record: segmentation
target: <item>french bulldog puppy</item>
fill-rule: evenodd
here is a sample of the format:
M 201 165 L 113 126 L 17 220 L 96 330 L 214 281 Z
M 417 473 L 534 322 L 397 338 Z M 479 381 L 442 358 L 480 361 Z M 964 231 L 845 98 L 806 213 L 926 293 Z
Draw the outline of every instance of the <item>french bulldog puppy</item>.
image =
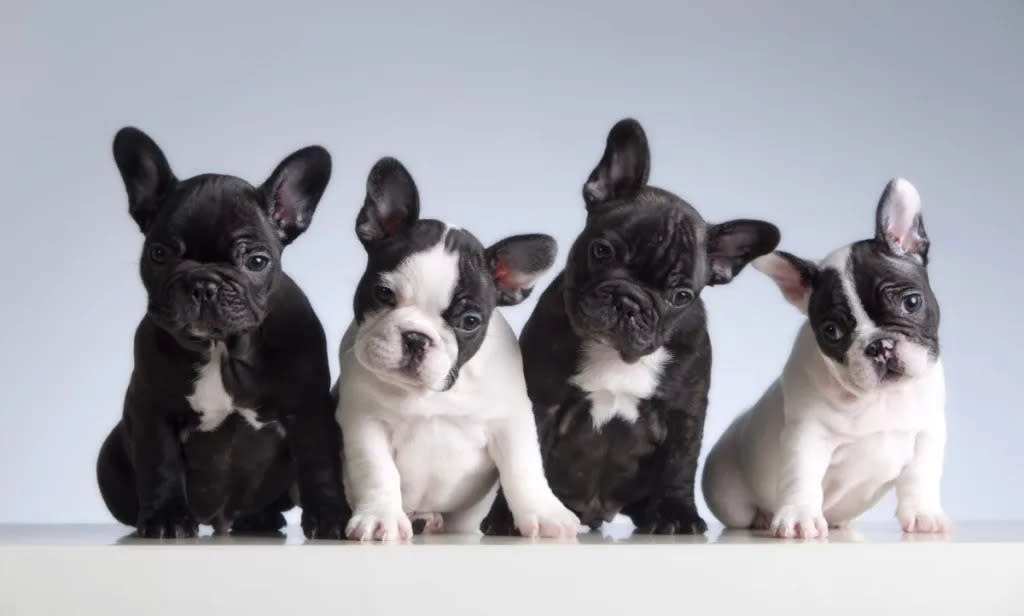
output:
M 553 495 L 544 478 L 537 436 L 524 381 L 521 355 L 513 331 L 495 307 L 518 304 L 528 296 L 536 281 L 553 263 L 557 245 L 548 235 L 515 235 L 485 249 L 471 233 L 436 220 L 420 220 L 418 192 L 411 176 L 397 160 L 385 157 L 369 173 L 366 200 L 357 218 L 356 233 L 368 253 L 367 267 L 354 296 L 354 320 L 343 339 L 340 351 L 341 377 L 337 385 L 337 419 L 343 431 L 345 487 L 354 513 L 345 533 L 352 539 L 405 540 L 416 531 L 465 533 L 476 532 L 492 501 L 499 475 L 506 490 L 516 524 L 526 536 L 575 536 L 579 521 Z
M 628 119 L 616 124 L 609 133 L 604 154 L 582 188 L 587 211 L 586 225 L 571 249 L 566 267 L 542 295 L 521 336 L 528 390 L 537 422 L 548 480 L 556 495 L 592 529 L 620 513 L 629 516 L 640 531 L 660 534 L 703 533 L 706 529 L 694 502 L 694 484 L 710 381 L 711 349 L 700 292 L 707 286 L 729 283 L 751 259 L 774 249 L 780 238 L 776 226 L 758 220 L 736 220 L 717 225 L 706 223 L 691 205 L 668 191 L 647 185 L 650 157 L 646 135 L 638 122 Z M 514 534 L 513 520 L 500 493 L 482 528 L 488 534 Z
M 234 176 L 206 174 L 179 181 L 159 147 L 139 129 L 123 128 L 114 138 L 113 153 L 128 193 L 129 211 L 145 237 L 139 269 L 148 297 L 147 311 L 135 333 L 133 370 L 124 403 L 123 417 L 103 443 L 97 466 L 99 488 L 108 508 L 118 521 L 136 527 L 140 537 L 186 537 L 196 535 L 198 523 L 213 525 L 216 532 L 275 532 L 286 524 L 281 513 L 294 505 L 290 490 L 297 480 L 303 512 L 302 525 L 307 537 L 339 538 L 350 513 L 342 491 L 338 455 L 340 435 L 333 419 L 325 336 L 319 320 L 299 287 L 281 270 L 281 251 L 307 229 L 332 171 L 330 155 L 318 146 L 304 148 L 287 157 L 258 188 Z
M 939 305 L 930 286 L 927 269 L 929 241 L 925 231 L 918 192 L 910 182 L 897 178 L 888 183 L 877 207 L 875 237 L 842 247 L 817 264 L 780 251 L 756 260 L 753 265 L 776 281 L 786 299 L 807 316 L 782 375 L 753 407 L 734 421 L 708 455 L 703 477 L 704 497 L 715 516 L 729 527 L 768 529 L 777 537 L 826 537 L 829 528 L 846 525 L 876 503 L 894 485 L 898 499 L 897 517 L 906 532 L 943 532 L 951 526 L 940 504 L 940 485 L 946 436 L 944 373 L 938 350 Z

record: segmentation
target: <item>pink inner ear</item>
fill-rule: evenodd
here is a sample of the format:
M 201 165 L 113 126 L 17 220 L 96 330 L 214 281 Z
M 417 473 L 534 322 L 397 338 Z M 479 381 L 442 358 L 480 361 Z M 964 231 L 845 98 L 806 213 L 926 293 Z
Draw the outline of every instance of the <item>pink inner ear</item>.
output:
M 275 192 L 275 206 L 273 215 L 274 221 L 281 224 L 281 226 L 291 226 L 296 223 L 297 215 L 296 205 L 293 199 L 291 201 L 282 186 Z
M 514 288 L 514 280 L 515 277 L 504 262 L 499 260 L 499 261 L 494 273 L 494 279 L 497 285 L 503 289 L 507 289 Z
M 802 283 L 799 275 L 794 276 L 788 276 L 776 278 L 776 282 L 784 296 L 790 303 L 797 303 L 802 300 L 806 293 L 806 289 Z
M 381 223 L 382 229 L 387 237 L 395 235 L 403 219 L 401 215 L 394 214 L 394 215 L 384 218 Z

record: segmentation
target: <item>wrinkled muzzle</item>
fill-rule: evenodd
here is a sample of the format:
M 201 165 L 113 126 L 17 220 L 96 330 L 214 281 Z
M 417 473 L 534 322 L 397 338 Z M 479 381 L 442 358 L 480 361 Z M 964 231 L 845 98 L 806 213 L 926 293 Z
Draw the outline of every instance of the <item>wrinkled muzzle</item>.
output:
M 659 346 L 658 335 L 660 315 L 653 307 L 653 301 L 643 289 L 623 281 L 605 281 L 584 291 L 574 298 L 569 293 L 569 316 L 575 330 L 583 338 L 611 345 L 626 358 L 636 358 L 650 353 Z
M 354 351 L 357 359 L 362 365 L 384 381 L 409 389 L 418 390 L 444 391 L 453 386 L 456 372 L 454 368 L 458 353 L 457 342 L 451 332 L 437 325 L 414 308 L 399 308 L 367 315 L 357 333 Z
M 173 334 L 199 340 L 217 340 L 240 334 L 258 326 L 266 316 L 266 306 L 254 301 L 245 286 L 223 269 L 208 267 L 182 268 L 177 269 L 150 297 L 148 313 L 159 325 Z

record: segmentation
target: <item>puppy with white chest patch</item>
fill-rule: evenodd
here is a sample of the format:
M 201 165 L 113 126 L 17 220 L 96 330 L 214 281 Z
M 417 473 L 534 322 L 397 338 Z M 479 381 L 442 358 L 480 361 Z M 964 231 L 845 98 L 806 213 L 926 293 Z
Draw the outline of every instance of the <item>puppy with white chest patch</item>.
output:
M 816 264 L 779 251 L 753 263 L 777 283 L 787 300 L 807 316 L 782 375 L 754 407 L 735 420 L 709 454 L 702 481 L 706 500 L 714 515 L 729 527 L 769 529 L 778 537 L 826 537 L 829 528 L 843 526 L 858 517 L 895 486 L 898 503 L 896 515 L 906 532 L 944 532 L 951 527 L 939 500 L 946 434 L 944 377 L 938 342 L 939 307 L 928 280 L 929 241 L 924 228 L 919 193 L 907 180 L 896 178 L 887 185 L 877 207 L 875 237 L 843 247 Z
M 623 120 L 611 129 L 603 156 L 582 188 L 587 211 L 586 226 L 573 245 L 565 269 L 546 290 L 520 336 L 528 388 L 538 426 L 548 480 L 557 496 L 592 529 L 622 512 L 644 533 L 703 533 L 707 526 L 698 514 L 694 498 L 694 485 L 710 382 L 711 348 L 700 292 L 707 286 L 728 283 L 753 258 L 772 251 L 779 241 L 779 231 L 767 222 L 740 219 L 718 225 L 706 223 L 694 208 L 675 195 L 647 184 L 650 157 L 646 136 L 637 121 Z M 487 534 L 514 534 L 514 522 L 501 493 L 482 527 Z
M 375 165 L 368 176 L 366 200 L 357 218 L 356 232 L 367 251 L 369 261 L 354 298 L 355 319 L 345 335 L 340 348 L 341 376 L 336 388 L 338 422 L 342 428 L 345 488 L 354 512 L 345 532 L 351 539 L 405 540 L 416 531 L 465 533 L 477 530 L 493 499 L 498 477 L 507 491 L 516 524 L 528 536 L 575 536 L 579 522 L 553 495 L 544 477 L 536 432 L 525 387 L 521 355 L 513 331 L 495 307 L 517 304 L 528 296 L 537 278 L 551 266 L 557 249 L 553 239 L 543 235 L 513 236 L 485 249 L 471 233 L 437 221 L 419 219 L 419 195 L 411 176 L 398 161 L 386 157 Z
M 185 179 L 175 177 L 162 151 L 145 133 L 127 127 L 116 135 L 112 149 L 129 197 L 129 211 L 145 236 L 139 271 L 148 296 L 148 309 L 135 333 L 134 364 L 121 419 L 104 442 L 96 465 L 101 495 L 114 517 L 147 538 L 194 536 L 200 523 L 213 525 L 217 532 L 275 532 L 286 524 L 282 512 L 295 505 L 291 488 L 296 484 L 303 509 L 302 524 L 307 536 L 339 539 L 349 511 L 343 494 L 337 450 L 341 436 L 333 419 L 326 339 L 320 323 L 301 289 L 281 268 L 282 250 L 306 230 L 331 174 L 331 158 L 324 148 L 309 146 L 286 157 L 260 187 L 228 175 L 205 174 Z

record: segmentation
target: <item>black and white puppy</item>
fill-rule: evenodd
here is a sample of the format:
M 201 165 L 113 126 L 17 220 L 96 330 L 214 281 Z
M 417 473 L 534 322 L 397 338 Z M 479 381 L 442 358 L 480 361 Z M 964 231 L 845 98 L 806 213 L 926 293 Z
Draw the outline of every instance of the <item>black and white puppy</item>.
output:
M 315 145 L 289 155 L 258 188 L 228 175 L 208 174 L 177 180 L 161 150 L 145 133 L 129 127 L 116 134 L 112 150 L 128 193 L 130 213 L 145 236 L 139 271 L 148 296 L 147 311 L 135 333 L 134 364 L 121 419 L 102 445 L 97 467 L 100 491 L 113 516 L 145 537 L 185 537 L 195 535 L 198 523 L 212 524 L 217 532 L 267 532 L 279 530 L 286 523 L 281 513 L 294 505 L 290 492 L 297 478 L 304 530 L 309 537 L 339 538 L 349 512 L 341 487 L 337 449 L 341 438 L 333 418 L 325 337 L 322 326 L 300 288 L 281 270 L 281 250 L 307 229 L 332 171 L 329 153 Z
M 428 532 L 476 532 L 492 501 L 499 475 L 507 493 L 515 522 L 525 535 L 575 535 L 579 522 L 553 495 L 544 478 L 536 431 L 526 391 L 520 352 L 513 331 L 495 307 L 517 304 L 528 296 L 537 278 L 551 266 L 557 249 L 553 239 L 543 235 L 512 236 L 486 249 L 471 233 L 435 220 L 419 220 L 419 195 L 411 176 L 398 161 L 386 157 L 375 165 L 368 176 L 366 201 L 357 218 L 356 232 L 367 251 L 369 261 L 354 298 L 355 319 L 341 343 L 337 417 L 343 431 L 346 490 L 354 513 L 346 532 L 353 539 L 407 539 L 413 534 L 413 522 Z
M 781 252 L 759 258 L 753 265 L 776 281 L 786 299 L 807 315 L 781 376 L 752 408 L 738 417 L 710 452 L 705 466 L 703 487 L 707 503 L 717 517 L 729 527 L 769 529 L 779 537 L 810 538 L 827 535 L 829 527 L 842 526 L 854 520 L 895 486 L 898 499 L 897 517 L 907 532 L 941 532 L 950 528 L 939 498 L 946 435 L 944 374 L 939 352 L 939 306 L 930 285 L 927 269 L 929 240 L 924 227 L 919 194 L 909 181 L 898 178 L 889 182 L 876 208 L 876 237 L 841 247 L 820 262 L 812 262 Z
M 650 157 L 646 135 L 638 122 L 626 119 L 611 128 L 603 157 L 582 188 L 588 214 L 585 228 L 572 247 L 566 268 L 544 293 L 521 335 L 528 390 L 537 420 L 548 481 L 557 496 L 587 524 L 594 529 L 620 512 L 630 517 L 641 531 L 656 533 L 703 533 L 706 529 L 694 502 L 694 484 L 707 403 L 711 363 L 711 348 L 700 293 L 705 286 L 728 283 L 752 258 L 772 251 L 780 239 L 775 226 L 756 220 L 738 220 L 716 225 L 706 223 L 691 205 L 669 192 L 647 185 Z M 513 526 L 501 495 L 482 526 L 485 533 L 510 534 Z

